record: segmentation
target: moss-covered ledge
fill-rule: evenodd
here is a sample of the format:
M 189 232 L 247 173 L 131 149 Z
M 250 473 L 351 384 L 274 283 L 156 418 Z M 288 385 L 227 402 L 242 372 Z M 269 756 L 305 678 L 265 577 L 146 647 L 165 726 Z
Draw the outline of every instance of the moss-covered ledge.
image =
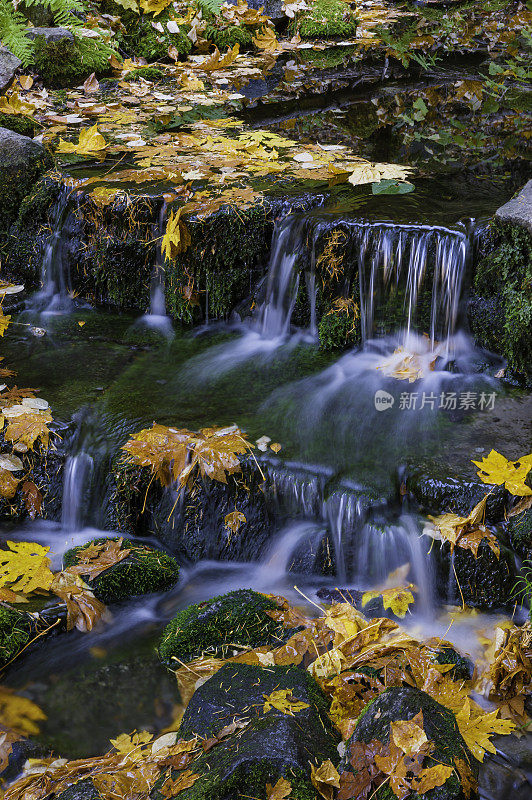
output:
M 523 384 L 532 386 L 532 180 L 515 197 L 497 211 L 485 240 L 475 273 L 473 286 L 474 292 L 469 305 L 469 318 L 471 329 L 477 344 L 499 353 L 507 359 L 509 370 Z

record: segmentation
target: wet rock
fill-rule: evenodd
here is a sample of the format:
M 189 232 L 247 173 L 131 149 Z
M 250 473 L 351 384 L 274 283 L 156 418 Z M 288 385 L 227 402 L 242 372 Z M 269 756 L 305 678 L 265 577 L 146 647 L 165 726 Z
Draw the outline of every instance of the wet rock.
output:
M 256 560 L 264 550 L 274 531 L 274 523 L 264 495 L 260 488 L 262 477 L 254 464 L 243 460 L 240 481 L 234 476 L 228 476 L 227 484 L 209 480 L 198 480 L 192 489 L 184 489 L 178 499 L 174 491 L 162 489 L 156 481 L 151 481 L 149 471 L 119 462 L 114 470 L 114 485 L 111 489 L 107 525 L 128 534 L 140 536 L 153 535 L 182 560 L 194 563 L 202 559 L 237 560 Z M 226 515 L 236 508 L 245 515 L 246 521 L 240 528 L 237 535 L 230 535 L 224 521 Z
M 521 226 L 527 230 L 532 234 L 532 180 L 529 180 L 518 194 L 508 202 L 498 209 L 495 214 L 496 219 L 504 223 L 509 223 Z
M 186 662 L 205 654 L 209 655 L 224 656 L 231 651 L 233 645 L 247 647 L 254 647 L 267 644 L 273 647 L 278 646 L 286 639 L 287 629 L 280 623 L 274 620 L 267 612 L 278 610 L 277 604 L 265 596 L 250 589 L 240 589 L 215 598 L 206 602 L 190 606 L 178 613 L 165 629 L 159 645 L 159 656 L 169 666 L 175 666 L 175 659 Z
M 12 743 L 11 751 L 8 757 L 7 765 L 3 771 L 0 771 L 0 781 L 10 782 L 16 779 L 20 774 L 27 759 L 34 758 L 42 758 L 50 754 L 50 749 L 38 742 L 33 741 L 29 739 L 22 738 Z
M 281 23 L 289 21 L 283 8 L 282 0 L 248 0 L 248 7 L 259 10 L 263 8 L 263 14 L 269 17 L 276 26 L 279 27 Z M 236 0 L 230 0 L 231 4 L 236 4 Z
M 44 171 L 52 166 L 53 161 L 51 157 L 42 145 L 26 137 L 5 128 L 0 128 L 0 237 L 6 233 L 15 218 L 23 198 L 30 192 L 32 187 Z
M 519 196 L 498 210 L 485 239 L 475 272 L 473 287 L 476 301 L 470 310 L 470 319 L 472 331 L 478 344 L 485 347 L 494 347 L 496 352 L 504 356 L 508 362 L 507 373 L 525 385 L 532 386 L 532 338 L 529 333 L 532 322 L 532 300 L 529 289 L 532 277 L 532 182 L 530 180 Z M 494 308 L 498 312 L 492 320 L 491 313 Z M 494 337 L 494 328 L 498 335 Z
M 35 623 L 32 617 L 28 614 L 24 612 L 20 612 L 5 605 L 0 605 L 0 670 L 4 667 L 28 644 L 35 632 Z
M 476 559 L 471 551 L 459 547 L 455 548 L 453 561 L 447 543 L 436 550 L 438 595 L 448 601 L 460 604 L 464 602 L 470 606 L 487 610 L 499 608 L 510 608 L 515 601 L 513 595 L 517 572 L 513 553 L 500 542 L 500 557 L 496 556 L 484 539 L 478 549 Z
M 316 683 L 305 671 L 292 667 L 261 668 L 244 665 L 226 665 L 196 691 L 185 713 L 179 735 L 189 736 L 193 733 L 207 737 L 215 734 L 226 725 L 237 720 L 247 724 L 192 763 L 190 769 L 201 776 L 192 788 L 179 793 L 184 800 L 227 800 L 240 796 L 265 797 L 267 783 L 273 785 L 283 776 L 292 786 L 291 796 L 296 800 L 316 797 L 311 784 L 309 762 L 319 763 L 327 759 L 338 764 L 337 746 L 339 739 L 327 715 L 328 702 Z M 293 698 L 307 703 L 308 707 L 296 712 L 291 716 L 274 709 L 264 710 L 265 697 L 278 689 L 290 692 Z M 159 800 L 162 796 L 157 788 L 151 796 Z
M 387 744 L 390 738 L 390 723 L 399 720 L 411 720 L 421 710 L 423 714 L 424 729 L 428 739 L 436 743 L 431 759 L 426 759 L 425 767 L 439 763 L 447 765 L 454 765 L 454 759 L 461 759 L 471 766 L 474 772 L 478 774 L 478 764 L 467 747 L 459 731 L 454 714 L 449 710 L 418 689 L 407 687 L 395 687 L 387 690 L 377 697 L 366 709 L 360 718 L 353 734 L 347 744 L 346 754 L 339 771 L 355 771 L 349 762 L 350 744 L 357 742 L 368 743 L 375 739 Z M 420 796 L 432 800 L 465 800 L 466 795 L 461 786 L 457 775 L 454 771 L 444 785 Z M 375 800 L 383 800 L 388 797 L 388 787 L 384 787 L 375 793 Z
M 512 547 L 519 556 L 523 559 L 532 559 L 532 508 L 520 514 L 512 517 L 508 520 L 506 528 Z
M 103 800 L 102 796 L 95 786 L 90 778 L 79 781 L 68 788 L 59 794 L 55 796 L 55 800 Z
M 419 504 L 423 512 L 434 515 L 450 512 L 463 516 L 467 516 L 478 502 L 488 493 L 489 488 L 479 480 L 471 480 L 470 477 L 448 474 L 438 475 L 433 471 L 419 470 L 411 473 L 407 478 L 406 487 Z M 508 498 L 508 494 L 502 485 L 494 488 L 488 497 L 486 508 L 486 521 L 490 523 L 496 523 L 504 519 Z
M 5 47 L 0 45 L 0 93 L 3 93 L 7 88 L 13 79 L 17 69 L 20 67 L 22 62 Z
M 147 594 L 166 591 L 176 583 L 179 577 L 179 567 L 174 558 L 154 548 L 144 545 L 139 545 L 126 539 L 122 541 L 121 549 L 131 549 L 127 557 L 105 570 L 95 578 L 91 579 L 86 575 L 81 576 L 93 589 L 95 596 L 104 603 L 112 603 Z M 93 540 L 85 545 L 67 551 L 64 556 L 64 566 L 69 567 L 78 564 L 84 549 L 92 545 L 102 544 L 110 540 L 103 538 Z M 119 541 L 118 537 L 110 541 Z

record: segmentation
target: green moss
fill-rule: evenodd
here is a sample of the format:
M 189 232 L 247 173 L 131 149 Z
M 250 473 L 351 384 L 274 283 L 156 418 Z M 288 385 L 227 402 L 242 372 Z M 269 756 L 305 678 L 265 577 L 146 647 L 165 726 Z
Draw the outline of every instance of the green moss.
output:
M 231 649 L 232 645 L 255 646 L 268 643 L 279 643 L 284 639 L 285 630 L 283 625 L 273 620 L 265 611 L 278 609 L 274 602 L 263 595 L 250 590 L 238 590 L 216 597 L 205 603 L 190 606 L 178 613 L 165 629 L 159 647 L 159 654 L 162 660 L 169 665 L 173 663 L 172 659 L 177 658 L 183 661 L 189 661 L 205 653 L 211 655 L 223 656 Z
M 233 46 L 238 43 L 242 48 L 251 45 L 253 37 L 252 31 L 245 27 L 231 25 L 222 29 L 213 24 L 208 24 L 205 30 L 204 37 L 213 43 L 221 51 Z
M 124 78 L 125 81 L 135 81 L 141 78 L 151 81 L 161 80 L 164 76 L 164 71 L 155 67 L 147 67 L 143 68 L 135 69 L 128 73 Z
M 354 324 L 350 315 L 341 311 L 339 312 L 327 313 L 322 316 L 318 328 L 320 344 L 321 349 L 327 351 L 352 347 L 360 340 L 360 324 L 357 320 Z
M 106 570 L 93 580 L 86 579 L 93 588 L 95 596 L 105 603 L 111 603 L 150 593 L 165 591 L 172 587 L 178 580 L 179 572 L 179 567 L 174 558 L 153 548 L 142 545 L 138 545 L 124 538 L 121 549 L 131 549 L 129 555 L 122 561 Z M 79 557 L 83 550 L 91 544 L 100 544 L 109 540 L 104 538 L 94 540 L 83 546 L 71 549 L 65 553 L 64 560 L 65 568 L 79 563 Z
M 127 15 L 123 19 L 126 30 L 122 46 L 132 55 L 145 58 L 149 61 L 168 60 L 168 47 L 174 47 L 181 56 L 186 56 L 192 49 L 192 43 L 187 35 L 189 27 L 185 25 L 179 26 L 179 33 L 169 33 L 166 27 L 170 14 L 166 11 L 157 16 L 156 21 L 163 26 L 163 32 L 156 30 L 151 24 L 153 19 L 147 16 Z
M 477 267 L 474 284 L 475 289 L 479 296 L 487 301 L 486 313 L 472 316 L 471 323 L 474 335 L 481 344 L 495 346 L 496 350 L 507 358 L 509 367 L 528 382 L 532 382 L 532 339 L 530 332 L 532 325 L 532 235 L 522 227 L 515 225 L 496 223 L 491 232 L 488 251 Z M 485 340 L 494 324 L 492 310 L 493 302 L 499 306 L 501 314 L 501 336 L 495 342 Z
M 36 122 L 28 116 L 0 113 L 0 127 L 6 128 L 20 134 L 31 138 L 34 136 L 37 126 Z
M 27 615 L 19 612 L 9 607 L 0 604 L 0 669 L 13 659 L 31 639 L 32 631 L 31 621 Z
M 436 655 L 435 662 L 442 665 L 447 664 L 453 664 L 453 669 L 446 674 L 451 676 L 453 680 L 462 680 L 466 681 L 471 679 L 474 667 L 473 663 L 468 659 L 462 656 L 455 650 L 451 647 L 442 647 L 440 651 Z
M 301 18 L 296 21 L 295 26 L 303 39 L 323 38 L 347 38 L 356 36 L 357 22 L 355 16 L 347 4 L 341 0 L 316 0 L 309 12 L 305 11 Z
M 0 242 L 5 248 L 7 241 L 7 233 L 11 225 L 15 221 L 25 197 L 29 194 L 41 175 L 52 166 L 53 160 L 47 151 L 43 151 L 42 155 L 34 157 L 30 160 L 15 161 L 6 159 L 4 163 L 0 163 L 0 170 L 2 177 L 0 184 Z M 18 262 L 21 267 L 24 263 Z
M 34 41 L 33 65 L 47 86 L 62 88 L 76 85 L 81 82 L 93 72 L 102 73 L 106 71 L 109 58 L 114 51 L 101 40 L 87 39 L 83 41 L 76 38 L 73 42 L 67 38 L 51 41 L 47 41 L 44 36 L 37 36 Z

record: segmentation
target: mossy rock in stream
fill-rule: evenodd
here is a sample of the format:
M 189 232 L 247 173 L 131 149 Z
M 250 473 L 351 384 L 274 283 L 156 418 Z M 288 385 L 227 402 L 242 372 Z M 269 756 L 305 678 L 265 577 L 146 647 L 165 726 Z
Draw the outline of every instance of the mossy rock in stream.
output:
M 35 631 L 35 625 L 31 617 L 27 614 L 16 610 L 6 605 L 0 604 L 0 670 L 9 662 L 26 646 L 31 639 Z
M 342 0 L 315 0 L 308 11 L 304 12 L 299 20 L 294 21 L 293 29 L 298 32 L 303 39 L 328 38 L 352 38 L 356 35 L 357 25 L 356 15 L 347 3 Z
M 532 326 L 532 232 L 521 225 L 495 221 L 492 226 L 484 248 L 484 253 L 477 266 L 474 281 L 475 294 L 469 306 L 469 318 L 471 329 L 477 343 L 502 355 L 507 359 L 510 370 L 525 384 L 532 385 L 532 337 L 530 333 Z
M 89 39 L 75 36 L 68 28 L 38 28 L 29 29 L 27 36 L 34 40 L 33 48 L 32 65 L 47 86 L 54 88 L 67 88 L 79 84 L 92 73 L 103 74 L 109 70 L 109 59 L 114 51 L 101 39 Z
M 132 542 L 124 538 L 121 546 L 122 550 L 127 549 L 131 551 L 126 558 L 107 569 L 94 579 L 81 575 L 91 586 L 96 597 L 104 603 L 117 602 L 146 594 L 166 591 L 176 584 L 179 577 L 179 567 L 174 558 L 154 548 Z M 93 540 L 85 545 L 68 550 L 64 556 L 64 567 L 77 565 L 84 549 L 90 546 L 106 543 L 109 539 L 102 538 Z M 118 541 L 120 537 L 116 537 L 113 541 Z
M 236 475 L 228 475 L 226 484 L 208 479 L 198 479 L 191 488 L 184 489 L 177 504 L 174 492 L 163 489 L 157 482 L 152 480 L 149 470 L 130 465 L 119 459 L 114 466 L 106 526 L 132 536 L 154 536 L 171 552 L 179 555 L 180 560 L 195 563 L 202 559 L 239 560 L 256 560 L 266 548 L 276 530 L 263 493 L 260 489 L 263 478 L 252 459 L 241 460 L 242 472 Z M 247 518 L 235 536 L 225 527 L 225 516 L 237 508 Z
M 0 237 L 4 237 L 16 216 L 22 201 L 42 174 L 51 167 L 53 160 L 43 146 L 29 138 L 6 128 L 0 128 L 0 172 L 1 176 L 0 187 Z
M 528 510 L 510 518 L 506 528 L 512 547 L 520 558 L 532 560 L 532 509 Z
M 387 745 L 390 739 L 390 723 L 399 720 L 410 720 L 422 710 L 423 716 L 423 725 L 427 738 L 435 744 L 435 749 L 424 761 L 424 766 L 433 766 L 438 763 L 453 766 L 455 759 L 460 759 L 470 766 L 476 776 L 478 772 L 478 763 L 473 757 L 459 731 L 454 714 L 421 690 L 409 687 L 395 687 L 386 690 L 368 705 L 359 719 L 353 735 L 347 742 L 346 753 L 342 761 L 340 772 L 356 772 L 349 761 L 351 744 L 358 742 L 368 743 L 375 739 Z M 466 800 L 466 794 L 462 788 L 456 770 L 441 787 L 437 787 L 422 795 L 412 795 L 418 800 Z M 392 800 L 395 796 L 387 783 L 374 794 L 375 800 Z
M 243 796 L 262 798 L 266 796 L 266 783 L 273 785 L 283 776 L 292 786 L 290 797 L 296 800 L 315 800 L 316 792 L 311 783 L 309 761 L 320 763 L 329 758 L 336 765 L 339 759 L 337 748 L 339 738 L 327 714 L 329 702 L 312 677 L 305 671 L 293 666 L 265 668 L 239 664 L 227 664 L 196 690 L 186 710 L 179 735 L 186 737 L 195 734 L 201 737 L 213 736 L 232 721 L 241 721 L 245 725 L 208 752 L 199 756 L 189 767 L 193 772 L 201 776 L 192 787 L 180 793 L 183 800 L 230 800 Z M 290 716 L 274 708 L 264 711 L 265 697 L 277 690 L 287 690 L 294 699 L 307 703 L 306 707 Z M 152 798 L 159 800 L 162 796 L 159 790 L 162 780 L 152 794 Z
M 159 655 L 162 661 L 169 666 L 175 666 L 175 659 L 186 662 L 204 655 L 224 657 L 233 649 L 252 647 L 263 645 L 279 646 L 286 638 L 287 630 L 282 623 L 276 621 L 266 612 L 279 610 L 277 604 L 269 598 L 250 589 L 239 589 L 214 598 L 206 602 L 190 606 L 178 613 L 165 629 L 158 648 Z

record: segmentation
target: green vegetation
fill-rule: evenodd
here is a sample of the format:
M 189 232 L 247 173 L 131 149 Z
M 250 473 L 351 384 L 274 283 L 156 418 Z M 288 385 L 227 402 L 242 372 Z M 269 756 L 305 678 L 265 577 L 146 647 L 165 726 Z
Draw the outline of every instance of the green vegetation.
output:
M 316 0 L 309 11 L 305 11 L 296 19 L 294 26 L 303 39 L 328 38 L 347 38 L 356 36 L 357 24 L 356 16 L 349 6 L 342 0 Z
M 32 625 L 28 615 L 17 611 L 5 605 L 0 604 L 0 669 L 13 659 L 31 639 L 32 631 Z
M 162 552 L 148 546 L 136 544 L 124 538 L 121 549 L 132 550 L 126 558 L 102 572 L 99 576 L 91 580 L 87 579 L 93 589 L 95 596 L 105 603 L 117 602 L 146 594 L 165 591 L 172 587 L 177 581 L 179 576 L 179 567 L 174 558 Z M 102 544 L 108 539 L 96 539 L 81 547 L 74 548 L 66 552 L 64 558 L 65 567 L 76 565 L 79 561 L 84 549 L 92 544 Z
M 177 614 L 165 629 L 159 647 L 159 656 L 169 666 L 176 666 L 176 659 L 186 662 L 202 655 L 224 656 L 235 646 L 257 646 L 261 644 L 269 644 L 278 645 L 283 641 L 285 632 L 284 626 L 271 618 L 266 612 L 276 610 L 277 606 L 272 600 L 251 590 L 238 590 L 216 597 L 205 603 L 190 606 Z

